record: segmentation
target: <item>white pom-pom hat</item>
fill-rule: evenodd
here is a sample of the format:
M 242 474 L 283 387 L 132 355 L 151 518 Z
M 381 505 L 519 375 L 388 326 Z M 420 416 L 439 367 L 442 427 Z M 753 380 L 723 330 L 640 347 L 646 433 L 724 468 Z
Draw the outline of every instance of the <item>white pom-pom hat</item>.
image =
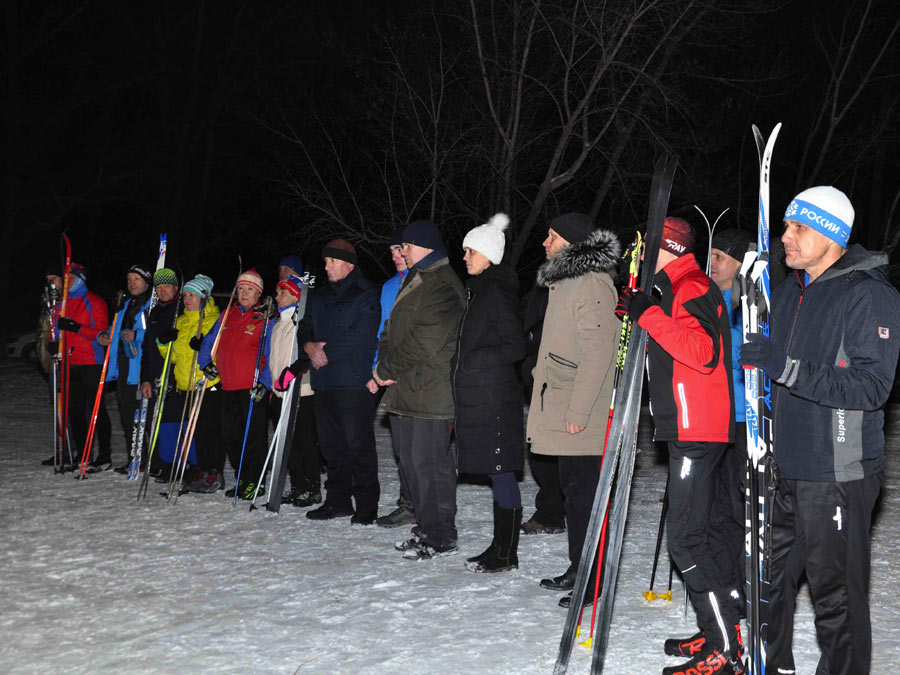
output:
M 467 233 L 462 244 L 463 248 L 469 248 L 479 252 L 486 257 L 494 264 L 500 264 L 503 257 L 505 245 L 505 237 L 504 232 L 509 224 L 509 217 L 503 213 L 497 213 L 487 223 L 474 228 Z

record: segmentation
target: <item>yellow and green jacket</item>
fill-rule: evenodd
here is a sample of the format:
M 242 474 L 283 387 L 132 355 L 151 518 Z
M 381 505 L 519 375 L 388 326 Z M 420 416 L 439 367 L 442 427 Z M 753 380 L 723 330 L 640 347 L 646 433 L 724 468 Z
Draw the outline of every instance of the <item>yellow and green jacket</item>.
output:
M 197 331 L 200 315 L 199 311 L 185 311 L 176 321 L 178 336 L 172 344 L 172 354 L 170 367 L 174 368 L 175 381 L 178 390 L 186 391 L 201 380 L 203 374 L 198 366 L 191 383 L 191 371 L 195 353 L 190 346 L 190 340 L 197 335 Z M 207 303 L 204 313 L 201 335 L 205 335 L 212 327 L 221 312 L 216 305 L 214 299 L 210 298 Z M 157 345 L 164 358 L 169 345 Z M 219 377 L 208 383 L 207 388 L 219 384 Z

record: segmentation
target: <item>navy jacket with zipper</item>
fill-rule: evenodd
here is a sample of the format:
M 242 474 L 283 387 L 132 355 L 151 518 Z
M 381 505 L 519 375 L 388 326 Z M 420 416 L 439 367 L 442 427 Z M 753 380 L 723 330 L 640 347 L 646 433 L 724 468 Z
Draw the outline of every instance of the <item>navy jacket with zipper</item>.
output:
M 360 272 L 359 268 L 354 268 L 347 277 L 335 283 L 330 282 L 310 293 L 304 317 L 297 328 L 301 354 L 303 345 L 307 342 L 327 342 L 324 348 L 328 363 L 325 367 L 310 370 L 310 382 L 314 391 L 362 389 L 372 377 L 372 365 L 377 344 L 381 310 L 379 295 L 380 290 Z
M 785 348 L 790 358 L 800 360 L 797 378 L 789 387 L 775 384 L 773 410 L 773 444 L 776 461 L 783 477 L 800 480 L 845 482 L 874 475 L 884 470 L 883 408 L 891 391 L 896 368 L 900 335 L 900 294 L 888 284 L 886 274 L 887 256 L 855 245 L 812 283 L 806 284 L 803 272 L 792 274 L 773 291 L 772 339 Z

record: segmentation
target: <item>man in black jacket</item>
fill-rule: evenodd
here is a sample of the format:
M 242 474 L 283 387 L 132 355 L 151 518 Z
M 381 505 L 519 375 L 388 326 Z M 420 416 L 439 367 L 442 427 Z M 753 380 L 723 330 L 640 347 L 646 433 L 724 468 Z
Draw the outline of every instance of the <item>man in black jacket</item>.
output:
M 328 285 L 313 292 L 299 328 L 298 340 L 311 365 L 311 385 L 315 393 L 315 414 L 320 446 L 327 464 L 326 499 L 322 506 L 306 513 L 308 518 L 318 521 L 352 515 L 351 523 L 368 525 L 375 521 L 380 493 L 377 471 L 377 459 L 373 425 L 374 397 L 367 387 L 375 352 L 380 318 L 379 289 L 356 268 L 357 256 L 353 245 L 343 240 L 333 240 L 323 249 Z
M 883 410 L 892 386 L 900 343 L 900 296 L 886 279 L 887 255 L 869 252 L 858 245 L 846 248 L 855 213 L 848 197 L 831 186 L 818 186 L 799 193 L 787 208 L 783 238 L 787 266 L 795 271 L 772 293 L 771 339 L 756 336 L 740 350 L 742 364 L 764 369 L 774 383 L 773 420 L 774 455 L 780 475 L 770 519 L 772 528 L 767 667 L 773 673 L 795 673 L 791 646 L 795 600 L 800 579 L 805 571 L 814 601 L 817 636 L 822 655 L 816 673 L 868 674 L 871 660 L 871 630 L 868 604 L 871 514 L 885 477 Z

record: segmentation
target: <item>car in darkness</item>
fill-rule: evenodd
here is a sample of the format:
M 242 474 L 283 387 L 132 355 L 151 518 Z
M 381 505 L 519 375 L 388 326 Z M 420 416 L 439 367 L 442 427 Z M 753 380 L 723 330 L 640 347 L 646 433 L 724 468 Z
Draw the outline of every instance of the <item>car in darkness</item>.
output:
M 27 363 L 36 364 L 38 360 L 36 348 L 37 338 L 36 331 L 32 330 L 13 334 L 6 337 L 6 354 L 7 358 L 23 358 Z

